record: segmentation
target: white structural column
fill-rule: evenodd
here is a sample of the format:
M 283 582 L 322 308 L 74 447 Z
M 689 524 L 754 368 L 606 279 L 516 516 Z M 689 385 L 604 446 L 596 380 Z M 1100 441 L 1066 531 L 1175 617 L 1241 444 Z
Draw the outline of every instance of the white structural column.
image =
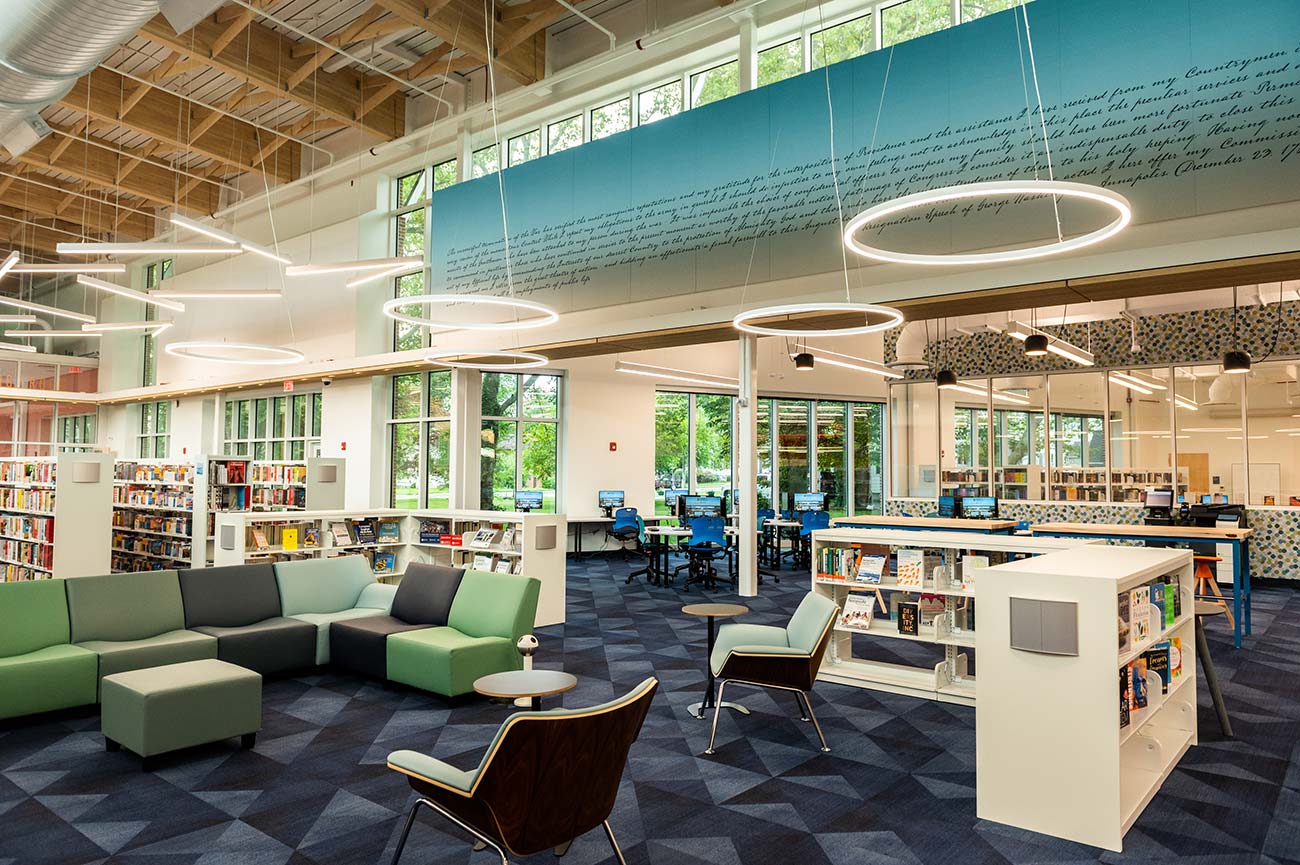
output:
M 480 477 L 482 373 L 472 369 L 452 369 L 452 382 L 451 455 L 450 478 L 452 494 L 451 504 L 453 508 L 478 509 L 480 502 Z
M 757 88 L 757 42 L 756 25 L 751 10 L 745 10 L 734 16 L 738 29 L 739 42 L 738 57 L 739 92 L 746 92 Z
M 457 140 L 457 176 L 458 182 L 464 182 L 472 179 L 472 144 L 471 133 L 467 122 L 463 122 L 458 129 Z
M 758 524 L 756 515 L 757 445 L 757 336 L 750 334 L 741 334 L 738 339 L 739 351 L 739 397 L 737 401 L 737 435 L 738 441 L 736 466 L 737 476 L 735 486 L 740 492 L 738 536 L 739 551 L 737 589 L 741 596 L 752 597 L 757 595 L 757 540 Z

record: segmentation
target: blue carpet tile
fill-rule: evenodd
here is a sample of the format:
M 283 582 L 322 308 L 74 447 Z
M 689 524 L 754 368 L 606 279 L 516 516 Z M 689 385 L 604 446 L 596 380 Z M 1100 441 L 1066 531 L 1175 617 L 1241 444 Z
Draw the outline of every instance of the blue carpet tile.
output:
M 819 685 L 812 699 L 833 752 L 820 754 L 812 726 L 798 721 L 793 697 L 743 689 L 727 696 L 751 707 L 753 715 L 722 717 L 716 757 L 703 757 L 709 725 L 687 716 L 685 706 L 701 697 L 706 634 L 704 621 L 679 613 L 682 603 L 701 600 L 701 592 L 623 583 L 630 564 L 598 556 L 569 567 L 568 624 L 539 630 L 538 667 L 564 669 L 578 676 L 579 686 L 546 705 L 586 706 L 620 695 L 651 674 L 662 684 L 631 757 L 611 821 L 630 863 L 661 865 L 865 865 L 869 863 L 1060 865 L 1067 863 L 1300 863 L 1300 593 L 1282 587 L 1255 593 L 1255 633 L 1243 650 L 1233 651 L 1225 622 L 1210 625 L 1211 643 L 1238 738 L 1224 742 L 1202 685 L 1200 738 L 1128 835 L 1122 856 L 981 820 L 976 817 L 974 709 L 838 686 Z M 151 775 L 127 752 L 105 753 L 96 713 L 65 714 L 0 726 L 0 865 L 106 863 L 141 865 L 347 865 L 388 862 L 412 796 L 404 779 L 384 767 L 387 753 L 403 748 L 425 751 L 465 768 L 476 764 L 509 708 L 471 696 L 455 702 L 329 672 L 265 683 L 264 725 L 255 750 L 241 753 L 233 741 L 169 755 Z M 474 854 L 464 838 L 424 811 L 401 861 L 412 865 L 490 863 L 491 853 Z M 766 583 L 743 621 L 782 625 L 806 589 L 807 581 L 788 571 L 779 585 Z M 860 652 L 910 664 L 930 661 L 929 648 L 901 641 L 865 640 Z M 614 861 L 601 833 L 580 837 L 563 861 L 568 865 Z M 557 862 L 549 853 L 526 861 Z M 738 600 L 720 590 L 714 600 Z

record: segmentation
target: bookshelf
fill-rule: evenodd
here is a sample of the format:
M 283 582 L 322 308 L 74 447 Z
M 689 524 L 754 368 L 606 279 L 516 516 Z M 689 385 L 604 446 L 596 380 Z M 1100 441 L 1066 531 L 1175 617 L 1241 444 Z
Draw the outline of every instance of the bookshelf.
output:
M 1107 481 L 1105 468 L 1052 468 L 1051 473 L 1051 490 L 1050 499 L 1057 501 L 1074 501 L 1097 502 L 1107 501 Z
M 948 579 L 947 572 L 957 572 L 957 563 L 976 554 L 993 560 L 1016 556 L 1037 555 L 1097 543 L 1067 539 L 957 532 L 874 529 L 829 529 L 813 532 L 813 559 L 812 590 L 835 601 L 841 608 L 863 605 L 849 596 L 863 596 L 876 604 L 869 628 L 847 628 L 838 622 L 818 676 L 819 680 L 965 705 L 975 704 L 976 682 L 970 671 L 968 651 L 976 647 L 974 590 L 982 570 L 964 581 Z M 932 667 L 909 666 L 854 656 L 854 640 L 875 638 L 907 640 L 933 644 L 943 657 Z M 889 566 L 878 582 L 860 581 L 854 568 L 860 554 L 888 556 Z M 922 553 L 920 586 L 900 584 L 899 554 Z M 899 614 L 893 609 L 896 603 L 918 603 L 915 633 L 901 631 Z M 935 581 L 934 567 L 942 566 L 946 572 L 943 581 Z M 891 607 L 888 617 L 879 609 L 883 602 Z M 829 558 L 831 569 L 823 569 Z
M 0 458 L 0 577 L 4 582 L 104 574 L 110 569 L 109 553 L 112 499 L 112 455 L 107 453 L 68 453 L 53 457 Z
M 208 523 L 206 476 L 198 472 L 194 463 L 161 459 L 117 460 L 114 467 L 111 548 L 111 567 L 113 571 L 133 571 L 201 567 L 206 564 Z
M 1197 743 L 1196 684 L 1192 560 L 1188 550 L 1097 545 L 1002 565 L 981 573 L 976 593 L 983 612 L 976 643 L 979 659 L 980 700 L 976 706 L 978 817 L 1112 850 L 1122 851 L 1123 838 L 1188 749 Z M 1012 647 L 1011 599 L 1067 602 L 1077 630 L 1077 654 L 1049 654 Z M 1146 677 L 1147 707 L 1128 711 L 1128 724 L 1121 723 L 1121 687 L 1130 662 L 1141 659 L 1153 664 Z M 1161 583 L 1167 601 L 1177 601 L 1168 618 L 1135 616 L 1131 593 Z M 1161 643 L 1181 644 L 1177 665 Z M 1138 635 L 1138 618 L 1145 618 L 1148 634 Z M 1128 645 L 1122 642 L 1127 623 Z
M 1142 503 L 1144 491 L 1149 487 L 1155 487 L 1173 489 L 1176 475 L 1178 484 L 1175 490 L 1175 501 L 1179 495 L 1186 495 L 1189 487 L 1189 469 L 1184 466 L 1179 466 L 1176 473 L 1169 468 L 1157 469 L 1146 469 L 1140 468 L 1111 470 L 1112 500 L 1118 502 Z
M 564 544 L 567 522 L 564 515 L 468 510 L 336 509 L 272 513 L 244 511 L 218 513 L 214 562 L 217 566 L 252 562 L 356 554 L 367 555 L 379 579 L 398 583 L 409 562 L 424 562 L 474 569 L 476 557 L 488 557 L 479 561 L 480 569 L 504 568 L 542 581 L 536 626 L 563 623 L 565 612 L 565 563 Z M 392 555 L 391 565 L 375 568 L 381 557 Z M 359 534 L 358 526 L 372 525 L 373 535 Z M 309 531 L 317 538 L 315 544 L 305 544 Z M 286 530 L 292 531 L 289 544 L 285 543 Z M 482 546 L 474 545 L 482 531 Z
M 975 468 L 968 467 L 962 468 L 944 469 L 941 474 L 941 482 L 942 494 L 960 496 L 964 495 L 981 496 L 988 494 L 989 471 L 985 468 Z
M 994 493 L 999 499 L 1018 500 L 1041 500 L 1043 496 L 1045 468 L 1041 465 L 998 467 L 994 469 L 995 489 Z

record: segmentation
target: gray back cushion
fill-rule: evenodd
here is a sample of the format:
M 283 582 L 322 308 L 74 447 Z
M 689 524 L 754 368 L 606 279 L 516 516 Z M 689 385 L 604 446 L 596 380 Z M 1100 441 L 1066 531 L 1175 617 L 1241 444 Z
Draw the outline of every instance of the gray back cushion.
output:
M 184 599 L 185 627 L 192 628 L 197 626 L 238 627 L 252 624 L 281 616 L 281 601 L 272 563 L 227 566 L 180 571 L 181 592 Z
M 440 626 L 447 625 L 451 606 L 465 570 L 426 563 L 409 563 L 395 593 L 390 615 L 407 623 Z
M 180 589 L 175 569 L 67 578 L 65 582 L 69 613 L 71 642 L 100 640 L 117 642 L 146 639 L 186 627 Z

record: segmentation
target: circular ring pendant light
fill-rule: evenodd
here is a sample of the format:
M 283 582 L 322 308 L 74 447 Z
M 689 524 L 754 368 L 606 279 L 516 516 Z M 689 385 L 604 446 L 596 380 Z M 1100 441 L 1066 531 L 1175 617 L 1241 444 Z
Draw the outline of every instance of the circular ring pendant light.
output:
M 507 296 L 460 294 L 422 294 L 390 299 L 383 306 L 383 314 L 397 321 L 418 326 L 439 329 L 458 329 L 496 331 L 537 328 L 553 323 L 559 319 L 558 313 L 543 304 Z M 422 316 L 409 315 L 398 311 L 403 307 L 414 305 L 427 306 L 440 303 L 459 303 L 503 307 L 539 314 L 535 317 L 517 321 L 497 322 L 458 322 L 441 320 L 432 315 Z
M 284 365 L 305 361 L 305 355 L 298 350 L 263 344 L 250 343 L 194 340 L 169 343 L 164 348 L 166 353 L 178 357 L 216 363 L 247 365 Z M 241 355 L 233 355 L 225 352 L 232 349 L 245 353 Z
M 744 332 L 765 336 L 778 336 L 792 338 L 857 335 L 888 330 L 902 323 L 904 318 L 900 311 L 892 307 L 875 304 L 849 302 L 831 303 L 809 303 L 787 304 L 758 308 L 739 313 L 733 320 L 734 327 Z M 807 329 L 756 324 L 755 321 L 780 316 L 786 316 L 810 313 L 856 313 L 863 313 L 867 320 L 864 324 L 833 328 Z
M 464 350 L 441 350 L 427 353 L 424 359 L 430 363 L 451 368 L 475 369 L 485 371 L 493 371 L 506 372 L 543 367 L 549 363 L 549 358 L 533 352 L 513 350 L 470 351 Z M 471 362 L 465 358 L 499 358 L 501 362 L 490 362 L 483 363 Z
M 1132 207 L 1124 196 L 1098 186 L 1059 180 L 1000 180 L 957 185 L 910 194 L 870 207 L 859 214 L 846 226 L 843 237 L 847 248 L 861 255 L 884 262 L 925 265 L 967 265 L 1006 263 L 1070 252 L 1099 243 L 1122 231 L 1132 220 Z M 1025 196 L 1053 196 L 1093 201 L 1106 205 L 1116 212 L 1115 218 L 1100 229 L 1071 238 L 1034 246 L 992 252 L 933 254 L 897 252 L 872 246 L 857 239 L 857 233 L 898 213 L 918 207 L 956 200 L 1014 195 Z

